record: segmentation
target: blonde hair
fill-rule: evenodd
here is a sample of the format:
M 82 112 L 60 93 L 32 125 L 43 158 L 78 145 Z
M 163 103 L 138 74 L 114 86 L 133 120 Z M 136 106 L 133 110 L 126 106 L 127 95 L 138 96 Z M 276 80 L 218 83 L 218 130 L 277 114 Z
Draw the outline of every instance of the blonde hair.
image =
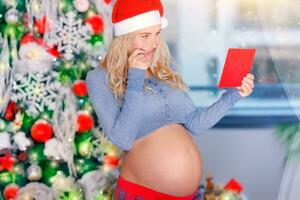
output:
M 109 87 L 114 94 L 116 98 L 121 98 L 125 95 L 126 83 L 128 79 L 128 59 L 129 53 L 132 48 L 133 38 L 134 33 L 128 33 L 130 34 L 123 35 L 113 38 L 108 50 L 100 65 L 103 68 L 107 70 L 106 81 Z M 150 69 L 154 77 L 159 80 L 167 84 L 171 87 L 184 91 L 188 91 L 188 86 L 183 80 L 180 74 L 169 67 L 171 58 L 169 50 L 165 42 L 161 39 L 156 50 L 151 62 Z M 147 84 L 144 89 L 153 91 Z

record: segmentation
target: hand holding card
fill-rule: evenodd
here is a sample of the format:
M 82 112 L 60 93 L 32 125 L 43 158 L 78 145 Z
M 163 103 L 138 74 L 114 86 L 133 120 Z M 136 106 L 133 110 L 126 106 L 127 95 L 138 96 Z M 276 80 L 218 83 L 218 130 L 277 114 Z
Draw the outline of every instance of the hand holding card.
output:
M 223 88 L 238 87 L 242 85 L 243 78 L 247 76 L 248 73 L 250 73 L 253 63 L 256 50 L 254 49 L 247 49 L 229 48 L 228 52 L 223 70 L 220 81 L 218 87 L 219 88 Z
M 254 84 L 254 75 L 249 73 L 248 75 L 243 78 L 242 83 L 240 87 L 236 87 L 236 88 L 241 96 L 244 97 L 248 96 L 253 92 Z

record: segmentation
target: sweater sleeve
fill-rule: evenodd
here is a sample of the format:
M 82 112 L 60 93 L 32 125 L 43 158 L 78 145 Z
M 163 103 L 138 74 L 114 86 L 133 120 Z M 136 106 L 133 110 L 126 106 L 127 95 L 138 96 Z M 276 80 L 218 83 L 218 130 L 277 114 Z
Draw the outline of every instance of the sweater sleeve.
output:
M 146 70 L 137 68 L 129 68 L 128 73 L 128 77 L 126 89 L 124 97 L 122 103 L 118 105 L 114 95 L 106 83 L 105 78 L 106 73 L 100 71 L 100 69 L 96 69 L 91 71 L 87 74 L 86 80 L 88 88 L 88 92 L 94 109 L 98 118 L 100 125 L 107 135 L 110 140 L 119 148 L 123 150 L 128 150 L 131 148 L 134 141 L 140 128 L 140 124 L 141 124 L 139 115 L 141 114 L 143 106 L 143 94 L 145 74 Z
M 239 99 L 241 99 L 241 95 L 239 94 L 237 89 L 233 88 L 228 90 L 224 93 L 222 94 L 221 98 L 214 103 L 210 106 L 202 110 L 202 109 L 198 108 L 193 104 L 192 108 L 188 110 L 185 114 L 184 119 L 184 125 L 186 129 L 194 135 L 198 135 L 204 131 L 205 131 L 212 127 L 223 117 L 224 117 L 228 110 L 232 108 Z

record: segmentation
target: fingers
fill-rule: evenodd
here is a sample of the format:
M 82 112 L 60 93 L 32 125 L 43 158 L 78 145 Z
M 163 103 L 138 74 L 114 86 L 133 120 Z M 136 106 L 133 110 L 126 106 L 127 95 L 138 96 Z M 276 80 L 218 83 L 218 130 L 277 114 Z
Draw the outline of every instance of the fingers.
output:
M 246 86 L 242 86 L 241 90 L 247 95 L 250 95 L 248 94 L 252 93 L 252 88 L 250 88 Z
M 240 87 L 236 87 L 241 95 L 242 96 L 246 96 L 250 95 L 253 91 L 254 85 L 254 79 L 255 79 L 253 74 L 248 74 L 243 78 L 242 83 Z
M 129 61 L 134 61 L 135 59 L 135 61 L 139 60 L 141 61 L 145 60 L 145 50 L 141 49 L 134 49 L 134 50 L 129 57 Z
M 252 89 L 254 86 L 253 80 L 251 79 L 244 78 L 242 81 L 242 88 L 243 86 L 249 89 Z
M 130 54 L 129 59 L 129 60 L 133 60 L 131 59 L 138 57 L 140 58 L 144 56 L 143 52 L 145 51 L 141 49 L 134 49 L 132 53 Z
M 141 49 L 134 49 L 130 55 L 128 59 L 129 68 L 130 67 L 135 67 L 143 69 L 147 69 L 150 65 L 151 60 L 147 59 L 147 56 L 145 56 L 145 50 Z
M 238 90 L 240 95 L 244 97 L 250 95 L 252 93 L 252 89 L 248 89 L 248 88 L 241 86 L 243 87 L 237 87 L 237 91 Z
M 255 80 L 254 75 L 250 73 L 249 72 L 246 76 L 246 77 L 251 79 L 254 80 Z
M 254 79 L 255 79 L 253 74 L 248 74 L 243 78 L 242 83 L 246 83 L 244 84 L 249 85 L 253 88 L 254 86 Z

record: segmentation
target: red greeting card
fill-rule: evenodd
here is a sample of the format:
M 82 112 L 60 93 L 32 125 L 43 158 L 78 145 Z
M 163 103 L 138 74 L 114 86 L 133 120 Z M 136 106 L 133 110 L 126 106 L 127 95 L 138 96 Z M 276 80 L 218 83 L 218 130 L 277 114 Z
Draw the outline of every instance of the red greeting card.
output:
M 251 72 L 251 70 L 253 63 L 255 55 L 256 49 L 247 49 L 233 48 L 229 48 L 224 66 L 223 70 L 218 87 L 219 88 L 225 88 L 236 87 L 241 86 L 243 78 L 249 73 Z

